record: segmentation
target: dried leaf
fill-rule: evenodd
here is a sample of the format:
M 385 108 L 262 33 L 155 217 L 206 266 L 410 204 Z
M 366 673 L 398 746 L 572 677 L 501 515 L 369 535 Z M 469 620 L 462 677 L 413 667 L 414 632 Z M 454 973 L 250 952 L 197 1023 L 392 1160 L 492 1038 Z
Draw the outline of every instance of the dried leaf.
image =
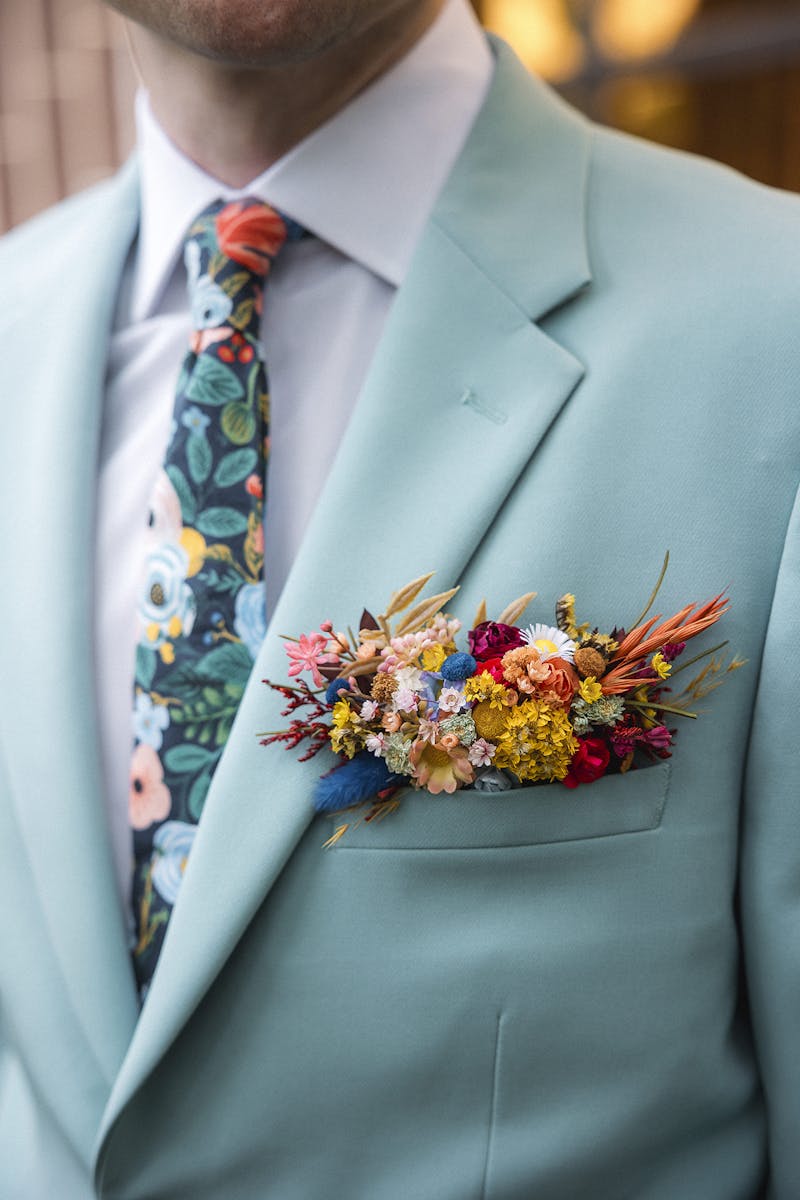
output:
M 347 677 L 351 676 L 356 677 L 375 673 L 382 660 L 378 656 L 367 659 L 361 660 L 348 669 L 347 673 Z
M 377 620 L 375 618 L 367 609 L 364 609 L 360 618 L 359 627 L 360 630 L 378 630 L 380 627 Z
M 419 602 L 411 608 L 395 631 L 395 636 L 401 636 L 407 633 L 414 632 L 421 628 L 439 612 L 458 591 L 457 587 Z
M 216 543 L 205 546 L 204 557 L 230 563 L 234 563 L 234 557 L 229 546 L 223 543 Z
M 487 620 L 487 612 L 486 601 L 484 597 L 479 604 L 475 614 L 472 627 L 473 629 Z
M 345 823 L 337 827 L 333 835 L 323 843 L 322 848 L 332 848 L 344 835 L 350 826 L 349 823 Z
M 417 597 L 428 582 L 433 576 L 434 572 L 430 572 L 415 579 L 392 594 L 384 616 L 388 619 L 407 608 Z
M 513 601 L 505 608 L 497 619 L 497 623 L 511 625 L 515 625 L 527 606 L 537 594 L 536 592 L 531 592 L 523 595 Z

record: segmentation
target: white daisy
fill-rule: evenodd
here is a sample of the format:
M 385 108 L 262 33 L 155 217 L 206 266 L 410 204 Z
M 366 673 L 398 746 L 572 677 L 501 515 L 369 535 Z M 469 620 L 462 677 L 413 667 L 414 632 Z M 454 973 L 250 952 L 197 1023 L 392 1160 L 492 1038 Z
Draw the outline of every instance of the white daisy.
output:
M 576 645 L 567 635 L 557 628 L 538 623 L 529 626 L 522 631 L 522 637 L 526 643 L 535 647 L 540 653 L 542 660 L 554 657 L 559 657 L 572 664 Z

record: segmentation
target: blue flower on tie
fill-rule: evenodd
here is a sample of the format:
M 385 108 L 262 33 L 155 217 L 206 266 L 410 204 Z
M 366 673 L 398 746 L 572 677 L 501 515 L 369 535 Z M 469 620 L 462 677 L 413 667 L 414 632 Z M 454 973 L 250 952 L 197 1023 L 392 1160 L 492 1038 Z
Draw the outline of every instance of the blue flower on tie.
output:
M 147 744 L 156 750 L 160 750 L 163 740 L 163 735 L 170 723 L 169 713 L 165 704 L 154 704 L 150 695 L 143 691 L 137 694 L 133 716 L 133 727 L 134 737 L 141 743 Z
M 153 839 L 154 855 L 152 874 L 153 885 L 164 900 L 171 906 L 176 902 L 188 858 L 197 830 L 197 826 L 185 822 L 172 820 L 164 822 L 156 832 Z
M 241 639 L 253 659 L 255 659 L 266 634 L 266 620 L 264 591 L 262 583 L 244 585 L 236 595 L 235 606 L 234 631 Z
M 196 406 L 190 406 L 181 414 L 181 423 L 191 432 L 199 436 L 205 436 L 206 430 L 211 422 L 211 418 L 205 414 Z
M 201 249 L 197 241 L 191 240 L 186 243 L 184 259 L 188 277 L 189 294 L 192 312 L 193 328 L 198 331 L 217 328 L 224 324 L 233 309 L 233 301 L 218 284 L 214 282 L 208 274 L 200 274 Z
M 148 558 L 145 586 L 139 608 L 143 643 L 157 649 L 166 641 L 192 631 L 196 613 L 194 594 L 186 581 L 189 568 L 189 557 L 182 546 L 169 542 L 157 548 Z

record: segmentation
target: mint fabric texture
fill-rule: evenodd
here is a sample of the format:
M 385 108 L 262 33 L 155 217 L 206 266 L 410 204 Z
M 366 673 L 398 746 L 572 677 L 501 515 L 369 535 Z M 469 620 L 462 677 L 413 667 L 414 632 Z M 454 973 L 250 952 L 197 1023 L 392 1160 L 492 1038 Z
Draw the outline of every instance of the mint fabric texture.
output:
M 130 814 L 134 843 L 133 907 L 137 934 L 133 955 L 139 989 L 143 994 L 152 977 L 209 787 L 266 628 L 263 585 L 263 498 L 269 431 L 268 381 L 258 341 L 265 278 L 290 231 L 281 215 L 257 198 L 224 204 L 220 200 L 203 211 L 188 230 L 184 250 L 193 330 L 177 386 L 170 440 L 153 495 L 147 561 L 139 605 L 140 640 L 137 647 L 130 796 Z

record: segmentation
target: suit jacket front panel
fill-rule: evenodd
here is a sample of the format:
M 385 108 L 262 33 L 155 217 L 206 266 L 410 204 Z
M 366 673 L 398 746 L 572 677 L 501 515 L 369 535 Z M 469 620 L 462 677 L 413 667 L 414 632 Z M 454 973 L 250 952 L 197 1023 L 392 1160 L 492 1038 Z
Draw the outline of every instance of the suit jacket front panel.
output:
M 797 227 L 796 201 L 764 198 L 751 184 L 599 134 L 586 193 L 593 286 L 547 316 L 585 280 L 575 237 L 548 248 L 548 233 L 575 205 L 576 175 L 556 174 L 533 202 L 529 161 L 545 146 L 575 144 L 574 126 L 503 63 L 498 71 L 511 103 L 538 116 L 499 174 L 497 192 L 515 238 L 484 205 L 486 232 L 461 236 L 499 168 L 463 173 L 441 202 L 367 391 L 279 615 L 284 631 L 353 620 L 408 576 L 436 565 L 462 578 L 459 611 L 468 618 L 483 593 L 495 610 L 520 591 L 538 588 L 537 620 L 566 588 L 577 592 L 580 615 L 604 626 L 636 615 L 668 545 L 674 558 L 659 605 L 666 613 L 729 584 L 735 605 L 724 621 L 733 647 L 753 663 L 716 694 L 698 725 L 684 724 L 672 763 L 568 793 L 556 784 L 494 799 L 408 797 L 397 815 L 321 851 L 331 823 L 302 816 L 318 766 L 258 748 L 249 737 L 270 720 L 260 676 L 282 671 L 280 648 L 265 649 L 187 877 L 154 988 L 109 1105 L 98 1150 L 97 1193 L 109 1197 L 424 1197 L 635 1196 L 639 1200 L 750 1200 L 764 1178 L 766 1146 L 759 1071 L 738 986 L 737 885 L 738 796 L 759 660 L 796 479 L 795 347 L 784 318 L 789 288 L 785 249 Z M 361 460 L 374 486 L 370 538 L 342 542 L 340 521 L 356 510 L 347 485 Z M 383 398 L 403 446 L 417 450 L 375 459 L 371 429 Z M 752 921 L 768 939 L 794 899 L 765 890 Z M 396 381 L 409 364 L 417 387 L 404 418 Z M 784 1151 L 774 1195 L 791 1197 L 791 1161 Z M 752 259 L 741 247 L 740 228 L 764 229 Z M 386 499 L 410 491 L 415 499 L 410 523 Z M 753 404 L 768 397 L 770 418 L 753 422 Z M 553 284 L 557 259 L 575 267 Z M 559 138 L 535 140 L 549 124 Z

